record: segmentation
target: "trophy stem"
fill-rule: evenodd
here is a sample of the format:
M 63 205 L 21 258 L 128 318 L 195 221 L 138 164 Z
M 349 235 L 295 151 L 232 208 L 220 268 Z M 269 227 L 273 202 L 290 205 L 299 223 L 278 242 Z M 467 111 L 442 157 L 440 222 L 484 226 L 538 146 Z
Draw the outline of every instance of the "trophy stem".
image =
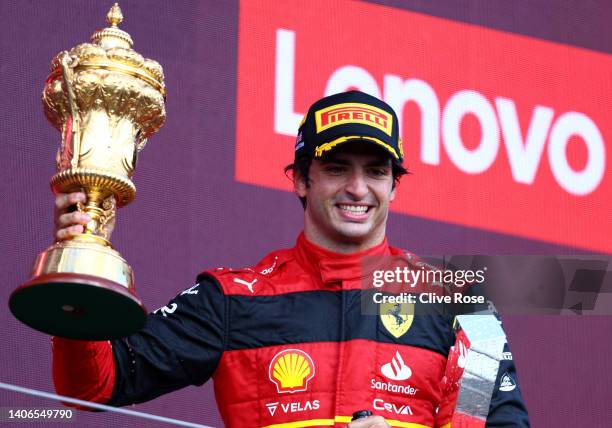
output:
M 84 205 L 79 203 L 79 210 L 89 214 L 91 220 L 85 227 L 84 233 L 88 235 L 100 236 L 106 241 L 105 245 L 111 246 L 108 240 L 113 227 L 116 213 L 116 205 L 114 197 L 112 193 L 103 189 L 94 187 L 86 190 L 87 201 Z

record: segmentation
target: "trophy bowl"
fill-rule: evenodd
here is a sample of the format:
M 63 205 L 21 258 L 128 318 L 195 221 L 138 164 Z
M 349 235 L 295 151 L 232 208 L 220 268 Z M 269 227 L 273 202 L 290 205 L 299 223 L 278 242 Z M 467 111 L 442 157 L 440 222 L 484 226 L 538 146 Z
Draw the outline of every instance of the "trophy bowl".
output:
M 130 35 L 117 27 L 123 19 L 120 7 L 115 3 L 107 15 L 108 27 L 94 32 L 90 43 L 79 44 L 68 51 L 60 52 L 52 61 L 50 74 L 45 83 L 42 98 L 46 117 L 61 134 L 61 143 L 56 156 L 57 172 L 50 181 L 54 194 L 80 191 L 86 194 L 86 202 L 77 204 L 76 209 L 89 214 L 91 220 L 84 228 L 83 234 L 55 243 L 38 255 L 29 281 L 17 288 L 10 296 L 9 307 L 16 318 L 35 329 L 52 335 L 85 340 L 105 340 L 126 336 L 139 330 L 146 322 L 146 309 L 135 293 L 132 269 L 110 242 L 117 208 L 127 205 L 135 198 L 136 190 L 131 178 L 135 169 L 138 154 L 144 147 L 149 137 L 158 131 L 165 121 L 165 91 L 163 69 L 158 63 L 141 55 L 132 49 L 133 43 Z

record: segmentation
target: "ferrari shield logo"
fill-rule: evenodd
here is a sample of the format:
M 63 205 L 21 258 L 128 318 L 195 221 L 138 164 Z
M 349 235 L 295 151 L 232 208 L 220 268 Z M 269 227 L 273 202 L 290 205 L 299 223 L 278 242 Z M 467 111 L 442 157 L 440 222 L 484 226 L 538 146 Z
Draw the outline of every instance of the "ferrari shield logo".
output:
M 385 303 L 387 302 L 379 304 L 379 312 L 382 323 L 386 330 L 396 338 L 398 338 L 405 334 L 409 330 L 414 318 L 414 304 L 408 303 Z

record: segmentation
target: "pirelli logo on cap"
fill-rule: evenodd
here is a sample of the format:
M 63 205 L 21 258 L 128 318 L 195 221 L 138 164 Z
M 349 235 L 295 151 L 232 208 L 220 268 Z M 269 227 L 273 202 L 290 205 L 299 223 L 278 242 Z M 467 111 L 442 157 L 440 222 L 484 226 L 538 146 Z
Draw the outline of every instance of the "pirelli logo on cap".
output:
M 391 136 L 393 123 L 391 114 L 381 109 L 370 105 L 359 103 L 343 103 L 330 106 L 315 112 L 316 130 L 317 134 L 335 126 L 344 124 L 357 123 L 372 126 L 382 131 Z

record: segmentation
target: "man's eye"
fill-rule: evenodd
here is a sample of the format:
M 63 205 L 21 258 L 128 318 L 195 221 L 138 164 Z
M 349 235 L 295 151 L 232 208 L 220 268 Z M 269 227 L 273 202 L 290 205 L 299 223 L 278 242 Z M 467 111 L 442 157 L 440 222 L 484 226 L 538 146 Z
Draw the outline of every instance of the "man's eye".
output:
M 329 165 L 326 169 L 327 172 L 333 174 L 339 174 L 343 172 L 344 172 L 345 168 L 343 166 L 333 165 Z
M 382 177 L 386 176 L 390 174 L 390 172 L 388 169 L 382 168 L 374 168 L 370 170 L 370 174 L 377 177 Z

